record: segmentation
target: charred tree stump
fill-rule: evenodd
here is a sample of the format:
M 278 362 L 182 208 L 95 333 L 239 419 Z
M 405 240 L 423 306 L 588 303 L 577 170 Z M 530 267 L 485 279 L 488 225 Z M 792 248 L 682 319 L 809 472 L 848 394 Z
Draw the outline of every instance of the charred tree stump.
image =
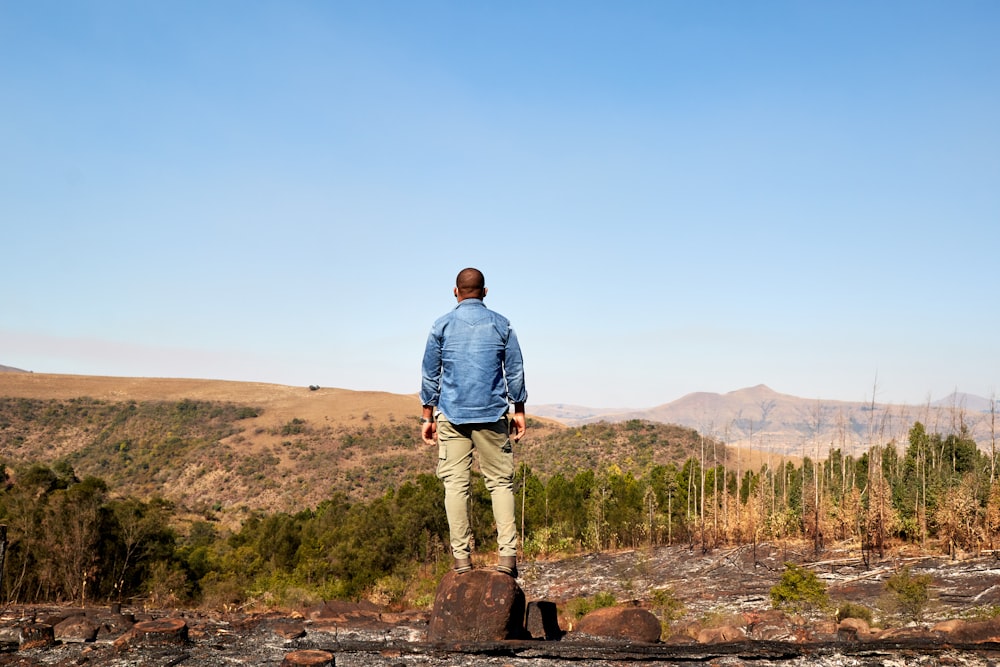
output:
M 335 665 L 334 655 L 326 651 L 314 650 L 299 650 L 286 654 L 279 667 L 331 667 Z
M 51 646 L 55 644 L 55 637 L 53 625 L 42 623 L 33 623 L 21 627 L 19 634 L 19 648 L 22 650 Z
M 185 645 L 188 641 L 188 627 L 185 621 L 179 618 L 164 618 L 147 621 L 143 621 L 135 624 L 132 629 L 132 639 L 135 644 L 148 647 Z

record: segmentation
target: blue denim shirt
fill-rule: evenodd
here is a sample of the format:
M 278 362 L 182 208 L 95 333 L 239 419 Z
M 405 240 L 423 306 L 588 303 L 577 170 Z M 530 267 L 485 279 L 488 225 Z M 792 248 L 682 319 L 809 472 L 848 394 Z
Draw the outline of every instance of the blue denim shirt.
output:
M 457 424 L 497 422 L 508 412 L 510 402 L 518 403 L 526 401 L 522 356 L 515 333 L 507 319 L 486 307 L 481 299 L 465 298 L 455 308 L 435 322 L 428 337 L 422 365 L 422 382 L 420 396 L 423 405 L 435 406 L 450 422 Z

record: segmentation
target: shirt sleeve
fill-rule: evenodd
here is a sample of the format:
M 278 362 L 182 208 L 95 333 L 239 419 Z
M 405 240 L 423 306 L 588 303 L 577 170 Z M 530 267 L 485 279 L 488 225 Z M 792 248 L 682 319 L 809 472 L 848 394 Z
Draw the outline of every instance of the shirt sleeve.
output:
M 436 330 L 432 328 L 427 340 L 422 363 L 422 378 L 420 394 L 421 405 L 437 406 L 439 402 L 442 353 L 442 340 Z
M 508 332 L 507 342 L 505 347 L 504 370 L 508 396 L 509 400 L 514 403 L 526 403 L 527 395 L 524 376 L 523 360 L 521 351 L 516 334 L 512 327 Z

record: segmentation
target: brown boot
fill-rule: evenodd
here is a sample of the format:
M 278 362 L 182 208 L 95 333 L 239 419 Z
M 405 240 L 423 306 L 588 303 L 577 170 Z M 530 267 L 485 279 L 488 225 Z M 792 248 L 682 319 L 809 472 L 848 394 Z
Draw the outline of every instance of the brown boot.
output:
M 516 578 L 517 576 L 516 556 L 500 556 L 496 570 Z
M 455 558 L 454 565 L 454 571 L 459 574 L 467 572 L 472 570 L 472 565 L 471 560 L 468 556 L 464 558 Z

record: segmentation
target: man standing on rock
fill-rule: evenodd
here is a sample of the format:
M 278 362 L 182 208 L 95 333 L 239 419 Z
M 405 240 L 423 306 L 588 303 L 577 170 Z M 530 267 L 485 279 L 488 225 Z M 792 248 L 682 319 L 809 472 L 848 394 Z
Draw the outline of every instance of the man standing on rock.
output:
M 525 409 L 526 393 L 521 352 L 515 333 L 507 319 L 483 305 L 487 291 L 483 274 L 475 268 L 467 268 L 458 273 L 454 294 L 459 304 L 435 322 L 428 337 L 422 365 L 421 399 L 423 407 L 421 435 L 427 445 L 438 444 L 437 476 L 444 482 L 446 510 L 456 573 L 472 570 L 470 547 L 472 533 L 467 516 L 473 448 L 478 454 L 479 464 L 491 497 L 498 538 L 499 571 L 516 576 L 516 535 L 513 486 L 514 469 L 512 443 L 522 439 L 526 429 Z M 513 416 L 508 414 L 511 402 L 514 406 Z

